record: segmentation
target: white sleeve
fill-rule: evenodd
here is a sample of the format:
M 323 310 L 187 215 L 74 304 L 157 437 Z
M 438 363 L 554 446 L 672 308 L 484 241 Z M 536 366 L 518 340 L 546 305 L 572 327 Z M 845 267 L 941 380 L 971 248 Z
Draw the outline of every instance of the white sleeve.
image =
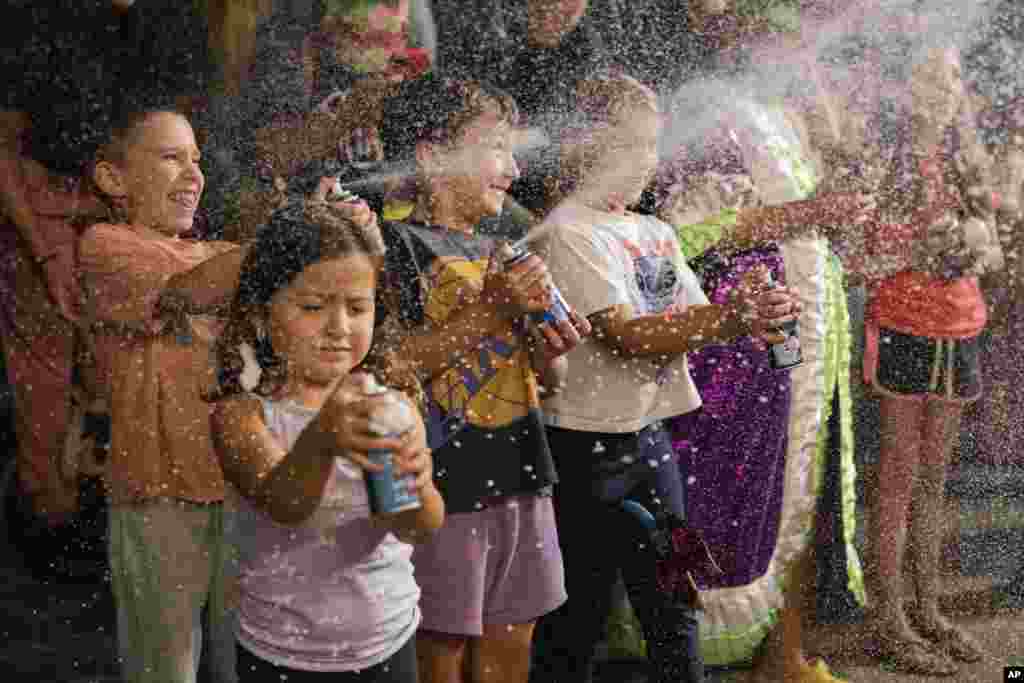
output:
M 686 263 L 684 259 L 680 258 L 677 261 L 677 267 L 682 285 L 682 293 L 685 297 L 685 302 L 687 306 L 698 306 L 709 305 L 710 302 L 702 288 L 699 280 L 695 274 Z
M 626 285 L 627 277 L 625 265 L 610 244 L 599 236 L 594 235 L 588 227 L 563 226 L 555 227 L 549 237 L 547 245 L 547 265 L 554 282 L 561 292 L 568 305 L 585 317 L 618 305 L 634 303 Z

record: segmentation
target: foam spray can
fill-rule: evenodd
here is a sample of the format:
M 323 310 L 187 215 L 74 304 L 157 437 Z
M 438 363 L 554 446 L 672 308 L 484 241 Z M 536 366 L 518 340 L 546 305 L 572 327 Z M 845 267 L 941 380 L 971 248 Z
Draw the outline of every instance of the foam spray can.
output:
M 773 370 L 781 370 L 788 369 L 798 366 L 803 363 L 802 349 L 799 336 L 798 325 L 798 320 L 794 320 L 784 324 L 775 331 L 785 336 L 785 341 L 770 346 L 770 364 Z M 780 287 L 769 271 L 767 287 L 772 290 Z
M 421 507 L 419 495 L 411 488 L 415 478 L 411 473 L 398 478 L 394 477 L 393 452 L 386 450 L 370 450 L 367 455 L 370 461 L 385 466 L 380 472 L 365 471 L 365 477 L 371 513 L 382 515 L 392 514 Z M 371 430 L 375 435 L 383 437 L 396 437 L 408 432 L 415 425 L 415 418 L 409 405 L 370 376 L 365 393 L 369 396 L 387 394 L 387 402 L 377 408 L 371 417 Z
M 544 311 L 531 313 L 530 317 L 538 324 L 547 323 L 554 326 L 561 321 L 569 321 L 569 309 L 562 295 L 556 286 L 551 285 L 552 304 Z M 507 244 L 503 244 L 498 251 L 498 255 L 502 260 L 504 269 L 512 267 L 528 258 L 533 253 L 523 247 Z

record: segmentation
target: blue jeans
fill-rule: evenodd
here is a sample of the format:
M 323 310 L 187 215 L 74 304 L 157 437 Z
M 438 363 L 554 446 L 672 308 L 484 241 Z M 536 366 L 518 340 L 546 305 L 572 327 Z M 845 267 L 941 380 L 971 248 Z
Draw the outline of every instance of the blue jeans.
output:
M 692 607 L 672 601 L 656 585 L 655 571 L 656 559 L 648 530 L 634 517 L 619 506 L 623 499 L 635 500 L 655 514 L 659 507 L 682 517 L 685 513 L 684 488 L 668 432 L 657 426 L 634 434 L 605 434 L 548 428 L 548 437 L 559 476 L 554 498 L 559 540 L 565 565 L 568 601 L 556 611 L 542 618 L 537 626 L 531 683 L 588 683 L 592 680 L 594 649 L 603 636 L 611 605 L 613 587 L 620 572 L 647 642 L 651 683 L 697 683 L 704 680 L 696 616 Z M 633 464 L 620 466 L 624 459 Z

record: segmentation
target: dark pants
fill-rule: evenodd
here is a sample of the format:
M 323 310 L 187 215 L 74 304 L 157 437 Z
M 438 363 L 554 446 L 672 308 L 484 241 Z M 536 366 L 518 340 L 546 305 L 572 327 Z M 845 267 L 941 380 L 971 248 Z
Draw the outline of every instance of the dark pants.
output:
M 241 645 L 237 646 L 237 672 L 240 683 L 324 683 L 329 681 L 333 683 L 417 683 L 418 679 L 415 643 L 414 636 L 394 654 L 388 659 L 376 665 L 360 671 L 344 672 L 320 672 L 296 670 L 275 665 L 252 654 Z
M 58 526 L 51 526 L 32 509 L 31 501 L 20 492 L 16 473 L 9 479 L 5 478 L 6 490 L 1 491 L 9 541 L 21 554 L 25 565 L 38 581 L 103 582 L 108 579 L 109 565 L 107 558 L 107 502 L 102 481 L 98 478 L 81 478 L 79 484 L 80 510 L 74 519 Z
M 538 622 L 531 683 L 588 683 L 592 680 L 595 645 L 603 638 L 617 576 L 620 572 L 647 642 L 652 683 L 696 683 L 704 680 L 695 612 L 690 606 L 672 601 L 655 585 L 656 558 L 648 529 L 618 504 L 624 499 L 634 500 L 655 514 L 660 507 L 683 517 L 685 508 L 682 480 L 667 431 L 659 428 L 628 435 L 591 433 L 549 428 L 548 437 L 559 475 L 554 498 L 557 527 L 564 562 L 568 602 Z M 636 465 L 619 467 L 624 458 Z

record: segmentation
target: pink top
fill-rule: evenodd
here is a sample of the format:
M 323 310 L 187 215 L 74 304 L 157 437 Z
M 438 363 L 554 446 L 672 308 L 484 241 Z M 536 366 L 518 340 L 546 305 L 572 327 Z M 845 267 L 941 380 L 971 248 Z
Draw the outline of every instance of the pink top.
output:
M 336 467 L 326 486 L 319 510 L 307 522 L 295 527 L 279 526 L 244 500 L 239 500 L 235 535 L 240 558 L 238 640 L 249 651 L 268 662 L 294 669 L 324 672 L 356 671 L 380 664 L 400 649 L 415 633 L 420 621 L 419 589 L 413 577 L 412 548 L 371 521 L 366 489 L 361 470 L 344 459 L 335 459 Z M 317 412 L 287 400 L 277 401 L 261 398 L 266 425 L 282 445 L 290 449 Z

